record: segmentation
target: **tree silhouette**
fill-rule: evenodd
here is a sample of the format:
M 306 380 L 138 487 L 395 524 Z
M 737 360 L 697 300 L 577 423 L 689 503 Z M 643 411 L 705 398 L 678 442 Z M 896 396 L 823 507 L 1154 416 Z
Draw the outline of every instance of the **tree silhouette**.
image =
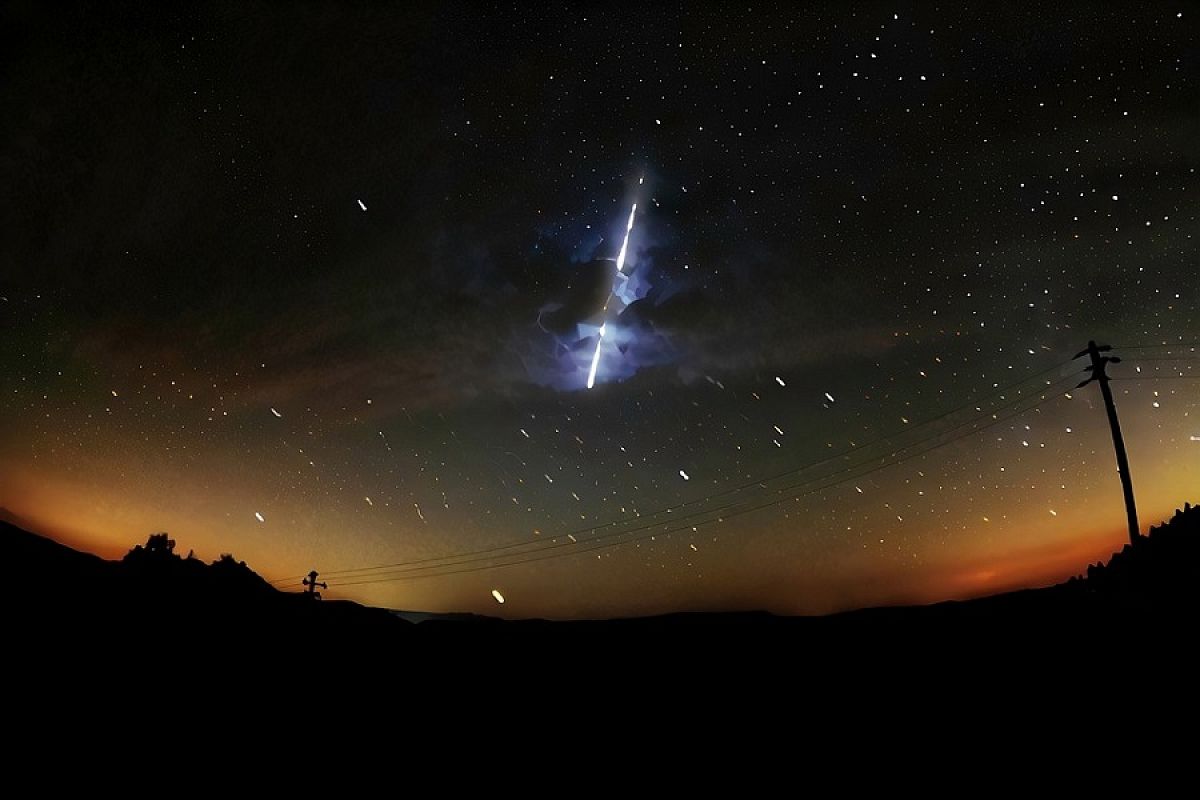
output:
M 135 562 L 162 563 L 173 560 L 177 560 L 180 558 L 173 552 L 177 542 L 164 532 L 159 532 L 150 535 L 145 545 L 137 545 L 128 552 L 124 558 L 125 562 Z
M 168 556 L 173 554 L 176 543 L 175 540 L 169 538 L 167 533 L 163 532 L 159 532 L 149 536 L 145 549 L 150 553 L 157 555 Z

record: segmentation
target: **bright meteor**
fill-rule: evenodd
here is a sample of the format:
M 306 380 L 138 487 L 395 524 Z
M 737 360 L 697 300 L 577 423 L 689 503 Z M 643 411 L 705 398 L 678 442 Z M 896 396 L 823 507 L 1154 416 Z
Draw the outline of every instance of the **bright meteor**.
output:
M 597 344 L 591 363 L 587 383 L 587 388 L 590 389 L 594 387 L 595 379 L 600 355 L 601 347 L 606 328 L 606 322 L 599 328 Z
M 632 204 L 622 245 L 617 258 L 617 268 L 618 274 L 622 273 L 626 257 L 630 234 L 632 230 L 636 213 L 637 203 Z M 606 329 L 606 319 L 599 328 L 596 348 L 591 363 L 586 387 L 590 389 L 594 387 L 596 374 L 600 357 L 602 344 Z M 606 313 L 612 296 L 611 292 L 602 312 Z M 643 181 L 639 179 L 639 186 Z
M 617 271 L 622 273 L 626 257 L 629 238 L 634 222 L 637 206 L 636 201 L 632 206 L 628 221 L 626 230 L 621 248 L 617 260 Z

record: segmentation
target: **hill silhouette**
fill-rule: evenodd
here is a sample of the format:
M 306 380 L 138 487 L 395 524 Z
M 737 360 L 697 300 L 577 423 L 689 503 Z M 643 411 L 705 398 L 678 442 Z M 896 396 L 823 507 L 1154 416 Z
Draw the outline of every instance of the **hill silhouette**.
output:
M 390 612 L 347 601 L 319 601 L 294 593 L 279 592 L 244 563 L 226 554 L 210 564 L 192 556 L 180 557 L 166 534 L 153 534 L 145 545 L 134 546 L 121 561 L 110 561 L 82 552 L 0 521 L 0 559 L 7 566 L 8 589 L 17 613 L 9 615 L 18 630 L 43 635 L 125 638 L 129 641 L 167 643 L 205 639 L 213 648 L 251 641 L 300 642 L 313 637 L 386 637 L 411 626 Z
M 241 644 L 303 649 L 323 643 L 355 641 L 374 649 L 434 652 L 447 646 L 481 655 L 500 642 L 535 650 L 551 643 L 617 648 L 678 646 L 690 652 L 737 644 L 771 654 L 838 640 L 891 642 L 917 640 L 942 646 L 948 641 L 1089 635 L 1193 619 L 1200 605 L 1200 509 L 1189 504 L 1147 535 L 1063 584 L 964 601 L 950 601 L 931 605 L 865 609 L 822 617 L 781 617 L 766 613 L 687 613 L 645 618 L 577 622 L 505 621 L 468 615 L 436 617 L 414 625 L 392 612 L 347 601 L 318 600 L 277 590 L 242 562 L 226 554 L 212 563 L 178 555 L 166 534 L 156 534 L 118 561 L 106 561 L 0 521 L 0 557 L 7 566 L 15 629 L 42 635 L 112 639 L 141 646 L 182 642 L 222 650 Z

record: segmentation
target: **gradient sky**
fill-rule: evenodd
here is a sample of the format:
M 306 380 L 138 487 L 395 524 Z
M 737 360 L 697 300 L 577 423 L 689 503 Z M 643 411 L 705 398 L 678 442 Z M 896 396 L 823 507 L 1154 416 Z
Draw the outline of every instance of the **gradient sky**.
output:
M 1083 362 L 1068 362 L 1093 337 L 1126 359 L 1111 370 L 1144 528 L 1200 494 L 1200 277 L 1197 257 L 1200 112 L 1195 5 L 1169 2 L 1131 10 L 1112 3 L 932 9 L 910 5 L 687 4 L 686 10 L 611 3 L 489 10 L 474 3 L 282 7 L 242 2 L 197 9 L 8 5 L 0 31 L 4 118 L 0 147 L 0 503 L 11 515 L 70 544 L 113 557 L 160 529 L 205 559 L 230 551 L 272 580 L 321 569 L 334 595 L 397 608 L 563 617 L 759 607 L 789 614 L 960 597 L 1061 580 L 1126 540 L 1119 482 L 1098 387 L 1075 390 Z M 595 389 L 583 388 L 631 202 L 640 205 L 630 242 L 624 300 L 613 301 Z

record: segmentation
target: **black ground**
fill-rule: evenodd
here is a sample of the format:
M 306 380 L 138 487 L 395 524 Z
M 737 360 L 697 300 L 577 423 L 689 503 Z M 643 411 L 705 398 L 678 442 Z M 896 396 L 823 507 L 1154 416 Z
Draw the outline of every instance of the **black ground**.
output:
M 132 550 L 120 561 L 105 561 L 8 524 L 0 522 L 0 550 L 10 590 L 9 617 L 13 630 L 35 638 L 53 637 L 59 644 L 100 637 L 135 648 L 199 645 L 205 649 L 283 647 L 301 652 L 305 643 L 343 646 L 347 643 L 377 651 L 394 651 L 416 660 L 442 651 L 514 646 L 526 652 L 570 644 L 573 649 L 737 648 L 779 657 L 843 639 L 867 646 L 919 638 L 933 642 L 1000 637 L 1084 642 L 1097 633 L 1192 625 L 1200 598 L 1200 509 L 1187 506 L 1170 520 L 1112 557 L 1107 565 L 1092 565 L 1078 578 L 1056 586 L 1013 592 L 974 600 L 915 607 L 874 608 L 824 617 L 780 617 L 765 613 L 676 614 L 650 618 L 569 622 L 527 621 L 509 622 L 479 617 L 409 623 L 390 612 L 346 601 L 312 600 L 300 594 L 279 592 L 243 563 L 227 556 L 211 564 L 177 555 L 164 535 Z

